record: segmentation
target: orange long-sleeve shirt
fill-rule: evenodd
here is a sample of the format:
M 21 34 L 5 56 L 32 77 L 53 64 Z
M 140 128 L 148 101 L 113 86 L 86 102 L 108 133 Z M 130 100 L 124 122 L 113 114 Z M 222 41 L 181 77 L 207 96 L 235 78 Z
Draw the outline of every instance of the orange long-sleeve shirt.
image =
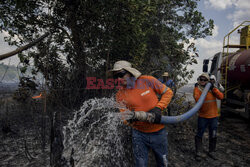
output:
M 162 109 L 162 110 L 166 108 L 170 102 L 173 95 L 173 93 L 171 89 L 167 87 L 155 78 L 151 76 L 147 76 L 143 75 L 136 80 L 133 88 L 128 88 L 124 87 L 119 90 L 116 95 L 116 99 L 119 104 L 125 105 L 127 109 L 135 111 L 143 111 L 147 112 L 155 107 L 158 107 Z M 148 133 L 159 131 L 160 129 L 164 128 L 164 124 L 155 124 L 144 122 L 137 121 L 132 124 L 132 127 L 140 131 Z M 159 101 L 157 95 L 157 94 L 161 95 L 161 99 Z M 121 112 L 124 110 L 120 110 Z
M 217 117 L 219 116 L 218 111 L 216 100 L 216 98 L 217 98 L 221 100 L 224 98 L 223 92 L 222 94 L 217 88 L 213 88 L 213 90 L 208 92 L 204 102 L 202 106 L 199 111 L 199 117 L 208 118 L 212 118 Z M 202 93 L 202 91 L 198 88 L 200 87 L 195 87 L 194 90 L 193 95 L 196 102 L 198 101 Z

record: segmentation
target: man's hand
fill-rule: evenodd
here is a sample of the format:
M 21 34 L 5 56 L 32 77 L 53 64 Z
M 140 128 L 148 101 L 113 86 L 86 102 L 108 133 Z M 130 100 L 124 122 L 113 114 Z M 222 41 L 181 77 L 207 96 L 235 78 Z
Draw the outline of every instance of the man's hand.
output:
M 212 82 L 208 82 L 211 84 L 210 90 L 212 91 L 215 86 L 214 85 Z
M 161 119 L 161 109 L 157 107 L 155 107 L 148 112 L 149 113 L 150 113 L 154 115 L 154 118 L 153 123 L 160 123 Z
M 133 121 L 138 121 L 136 120 L 135 119 L 135 112 L 134 111 L 130 111 L 128 110 L 120 113 L 121 115 L 121 119 L 129 122 L 130 123 L 135 122 Z
M 134 123 L 132 122 L 139 121 L 153 123 L 155 122 L 155 115 L 156 114 L 142 111 L 123 111 L 125 112 L 121 112 L 121 115 L 122 119 L 128 121 L 130 123 Z
M 154 114 L 142 111 L 136 111 L 135 114 L 135 118 L 140 121 L 146 122 L 153 123 L 155 119 L 155 115 Z

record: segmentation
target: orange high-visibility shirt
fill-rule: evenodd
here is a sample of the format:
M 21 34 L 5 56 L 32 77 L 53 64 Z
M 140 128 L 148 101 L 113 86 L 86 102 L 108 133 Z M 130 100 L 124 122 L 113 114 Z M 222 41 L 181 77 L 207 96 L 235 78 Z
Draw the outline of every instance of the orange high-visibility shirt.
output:
M 133 88 L 122 87 L 118 92 L 117 91 L 116 98 L 117 102 L 124 106 L 131 111 L 143 111 L 147 112 L 155 107 L 158 107 L 163 110 L 167 107 L 170 102 L 173 95 L 173 93 L 171 89 L 167 87 L 155 78 L 151 76 L 147 76 L 143 75 L 136 80 Z M 148 133 L 155 132 L 160 130 L 165 127 L 164 126 L 163 124 L 156 124 L 145 122 L 143 122 L 137 121 L 132 124 L 132 127 L 140 131 Z M 161 99 L 159 101 L 157 95 L 157 94 L 161 95 Z M 119 110 L 122 112 L 125 110 L 121 109 Z
M 216 98 L 217 98 L 221 100 L 224 98 L 223 92 L 222 94 L 217 88 L 213 88 L 212 92 L 210 91 L 208 92 L 204 102 L 202 106 L 199 111 L 199 117 L 208 118 L 212 118 L 217 117 L 219 116 L 218 111 L 216 100 Z M 202 93 L 202 91 L 197 87 L 195 87 L 194 90 L 193 95 L 196 102 L 198 101 Z

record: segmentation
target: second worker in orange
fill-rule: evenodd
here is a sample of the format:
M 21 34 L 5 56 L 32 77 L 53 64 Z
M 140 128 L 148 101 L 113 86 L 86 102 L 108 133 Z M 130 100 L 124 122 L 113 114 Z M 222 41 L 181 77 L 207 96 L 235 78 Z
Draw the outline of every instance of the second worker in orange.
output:
M 212 84 L 203 104 L 200 110 L 199 109 L 198 124 L 198 128 L 197 133 L 195 137 L 196 159 L 199 161 L 206 156 L 202 151 L 202 138 L 205 131 L 208 126 L 209 129 L 209 156 L 214 159 L 217 159 L 215 151 L 217 138 L 218 117 L 219 116 L 218 111 L 216 100 L 216 98 L 222 100 L 224 97 L 223 93 L 221 92 Z M 194 91 L 193 93 L 196 103 L 199 99 L 205 86 L 209 81 L 209 76 L 207 73 L 203 73 L 203 74 L 199 76 L 197 85 L 196 83 L 195 86 Z

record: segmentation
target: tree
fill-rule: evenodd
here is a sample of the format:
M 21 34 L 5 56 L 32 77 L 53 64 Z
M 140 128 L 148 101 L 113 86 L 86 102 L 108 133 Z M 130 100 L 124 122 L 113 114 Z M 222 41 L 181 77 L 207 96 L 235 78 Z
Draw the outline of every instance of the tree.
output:
M 175 1 L 167 0 L 163 0 L 161 1 L 151 1 L 151 8 L 154 8 L 154 14 L 150 15 L 149 19 L 145 22 L 143 27 L 151 26 L 151 31 L 147 31 L 147 49 L 144 58 L 137 58 L 137 62 L 141 62 L 140 68 L 149 73 L 152 71 L 167 71 L 179 82 L 185 83 L 189 79 L 192 77 L 193 71 L 187 71 L 187 65 L 191 65 L 198 62 L 195 59 L 198 55 L 196 48 L 194 44 L 189 42 L 189 38 L 202 38 L 208 35 L 211 35 L 211 31 L 213 27 L 213 20 L 206 21 L 200 12 L 196 10 L 197 6 L 197 2 L 192 0 Z M 185 49 L 184 45 L 188 45 L 187 49 Z
M 182 0 L 178 1 L 166 0 L 156 0 L 140 1 L 130 0 L 126 1 L 122 0 L 98 0 L 94 1 L 86 0 L 59 0 L 55 1 L 49 0 L 4 0 L 0 2 L 0 27 L 1 31 L 6 31 L 11 35 L 6 40 L 11 44 L 19 47 L 34 40 L 46 32 L 51 34 L 32 49 L 18 55 L 24 65 L 30 65 L 32 58 L 35 66 L 33 73 L 42 72 L 46 79 L 51 93 L 54 93 L 54 99 L 58 99 L 68 106 L 78 106 L 86 96 L 85 88 L 86 86 L 86 76 L 91 76 L 104 77 L 106 71 L 115 61 L 123 59 L 130 61 L 139 69 L 146 73 L 156 70 L 164 71 L 169 69 L 174 76 L 178 80 L 184 81 L 192 76 L 193 71 L 187 71 L 186 66 L 195 62 L 195 55 L 191 55 L 192 51 L 196 52 L 194 45 L 189 43 L 188 38 L 202 38 L 210 34 L 213 27 L 213 20 L 206 21 L 199 11 L 196 10 L 197 4 L 197 0 Z M 184 50 L 184 44 L 189 44 L 189 50 Z

